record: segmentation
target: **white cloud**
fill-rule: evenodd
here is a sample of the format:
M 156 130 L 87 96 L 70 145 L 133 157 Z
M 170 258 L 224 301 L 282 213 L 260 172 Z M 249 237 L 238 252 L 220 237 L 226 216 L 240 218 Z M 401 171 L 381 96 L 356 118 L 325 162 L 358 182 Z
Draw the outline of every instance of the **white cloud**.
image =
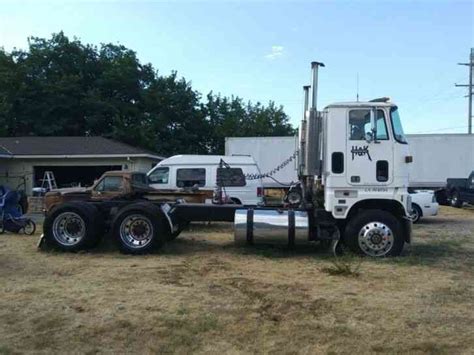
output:
M 270 60 L 274 60 L 280 57 L 284 54 L 284 48 L 283 46 L 273 45 L 271 48 L 271 52 L 266 55 L 265 54 L 265 58 Z

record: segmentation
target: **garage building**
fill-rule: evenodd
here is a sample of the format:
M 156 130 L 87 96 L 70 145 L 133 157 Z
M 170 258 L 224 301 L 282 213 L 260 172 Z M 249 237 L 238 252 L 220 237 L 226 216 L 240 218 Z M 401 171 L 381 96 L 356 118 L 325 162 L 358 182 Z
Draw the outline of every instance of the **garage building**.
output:
M 0 185 L 6 185 L 13 189 L 19 187 L 26 190 L 28 195 L 32 195 L 32 187 L 41 187 L 45 171 L 53 172 L 58 187 L 83 186 L 89 186 L 104 172 L 110 170 L 130 170 L 146 172 L 164 158 L 149 151 L 103 137 L 0 137 Z

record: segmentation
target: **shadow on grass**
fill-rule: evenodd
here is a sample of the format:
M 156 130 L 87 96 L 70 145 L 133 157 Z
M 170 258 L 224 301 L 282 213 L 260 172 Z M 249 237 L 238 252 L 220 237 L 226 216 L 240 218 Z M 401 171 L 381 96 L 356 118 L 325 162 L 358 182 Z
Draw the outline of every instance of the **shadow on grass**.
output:
M 428 218 L 422 218 L 413 226 L 417 227 L 421 227 L 425 226 L 434 225 L 455 224 L 465 224 L 465 221 L 459 220 L 460 219 L 448 218 L 426 217 Z
M 428 242 L 413 245 L 399 257 L 396 258 L 392 258 L 390 262 L 397 265 L 416 266 L 426 266 L 451 270 L 457 270 L 461 267 L 470 268 L 474 268 L 474 252 L 465 247 L 467 241 L 465 238 L 458 240 L 432 240 Z

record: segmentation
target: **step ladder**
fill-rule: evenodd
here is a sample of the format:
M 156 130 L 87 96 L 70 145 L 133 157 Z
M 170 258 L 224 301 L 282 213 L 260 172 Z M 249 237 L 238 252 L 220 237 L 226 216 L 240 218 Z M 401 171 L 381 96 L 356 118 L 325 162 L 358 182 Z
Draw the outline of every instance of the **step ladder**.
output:
M 46 189 L 48 191 L 54 190 L 58 188 L 57 185 L 54 174 L 52 171 L 45 171 L 44 176 L 42 180 L 42 184 L 41 187 L 42 189 Z

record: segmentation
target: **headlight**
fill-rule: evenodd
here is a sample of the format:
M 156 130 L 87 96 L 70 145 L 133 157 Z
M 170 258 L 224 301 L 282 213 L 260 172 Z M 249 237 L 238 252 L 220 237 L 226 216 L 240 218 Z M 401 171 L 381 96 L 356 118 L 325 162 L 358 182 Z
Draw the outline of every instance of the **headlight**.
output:
M 433 192 L 432 202 L 435 203 L 437 202 L 436 196 Z

